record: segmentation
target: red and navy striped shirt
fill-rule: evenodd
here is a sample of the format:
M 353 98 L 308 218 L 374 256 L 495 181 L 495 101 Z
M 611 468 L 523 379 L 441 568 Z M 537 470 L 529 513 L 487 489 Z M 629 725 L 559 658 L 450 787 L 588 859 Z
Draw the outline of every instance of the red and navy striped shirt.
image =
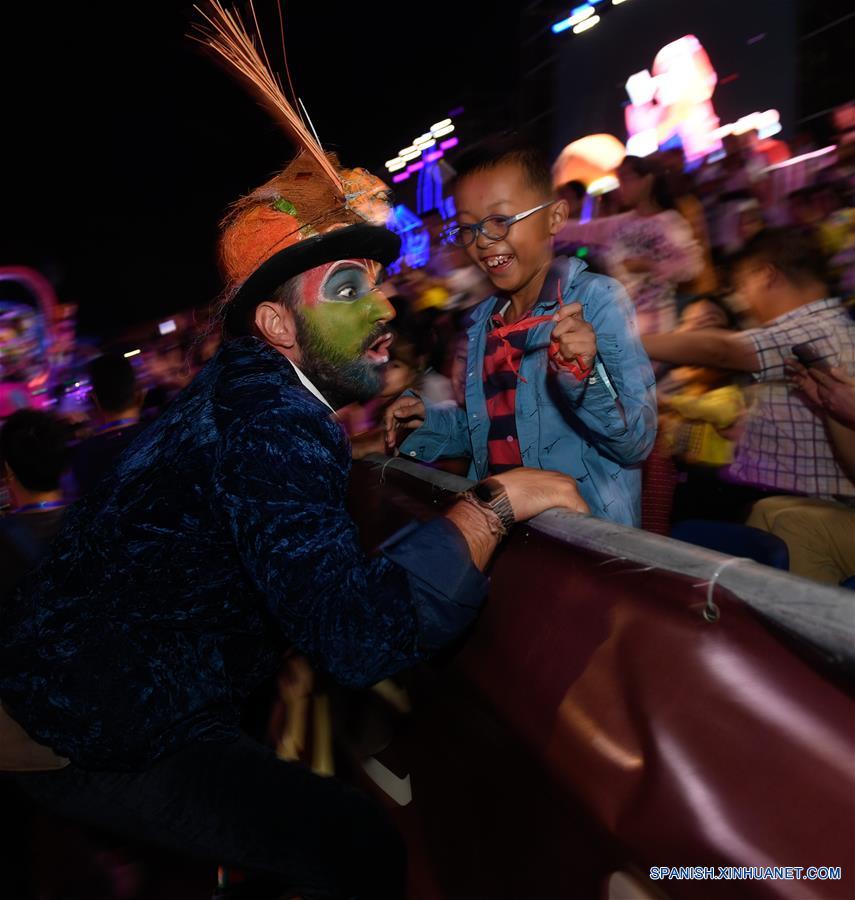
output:
M 546 278 L 539 301 L 514 325 L 508 325 L 503 317 L 511 301 L 505 297 L 498 297 L 489 321 L 484 358 L 484 387 L 489 424 L 488 439 L 488 469 L 491 474 L 497 474 L 523 465 L 515 413 L 517 387 L 522 359 L 530 332 L 524 321 L 533 318 L 532 326 L 538 325 L 563 303 L 560 280 L 554 265 Z M 578 381 L 587 378 L 591 371 L 589 367 L 584 367 L 581 359 L 564 360 L 559 353 L 557 343 L 552 342 L 548 349 L 550 370 L 570 372 Z M 545 306 L 546 315 L 533 316 L 533 310 L 539 305 Z
M 507 299 L 499 299 L 490 320 L 491 328 L 487 334 L 484 361 L 484 387 L 489 424 L 488 441 L 488 469 L 491 474 L 497 474 L 523 465 L 517 431 L 515 409 L 518 374 L 526 342 L 529 335 L 528 331 L 513 332 L 503 337 L 500 330 L 505 326 L 504 313 L 509 303 Z

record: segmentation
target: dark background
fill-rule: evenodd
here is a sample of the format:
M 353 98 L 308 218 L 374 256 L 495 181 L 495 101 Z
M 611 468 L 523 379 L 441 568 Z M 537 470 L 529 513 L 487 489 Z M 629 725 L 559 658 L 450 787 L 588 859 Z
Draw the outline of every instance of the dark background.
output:
M 0 170 L 0 263 L 37 266 L 53 281 L 63 301 L 79 303 L 81 330 L 105 336 L 129 324 L 209 302 L 221 288 L 213 257 L 217 224 L 228 203 L 275 171 L 293 152 L 288 140 L 250 98 L 187 39 L 193 4 L 182 2 L 59 4 L 31 0 L 4 6 L 0 68 L 3 117 Z M 792 22 L 793 0 L 633 0 L 610 10 L 595 30 L 580 36 L 553 36 L 548 27 L 574 6 L 532 1 L 499 5 L 471 2 L 331 4 L 310 0 L 290 0 L 285 6 L 286 43 L 293 76 L 325 146 L 339 150 L 345 163 L 362 164 L 382 173 L 384 161 L 454 108 L 465 110 L 456 120 L 462 147 L 492 132 L 517 125 L 552 147 L 589 131 L 612 127 L 620 137 L 623 82 L 630 73 L 651 64 L 654 52 L 671 38 L 693 31 L 705 43 L 721 76 L 739 70 L 740 78 L 717 93 L 722 118 L 776 105 L 788 121 L 786 96 L 796 95 L 793 115 L 797 120 L 855 95 L 849 51 L 842 50 L 855 22 L 821 30 L 851 7 L 851 0 L 831 0 L 820 7 L 800 2 Z M 274 0 L 255 0 L 271 56 L 279 60 L 279 29 Z M 768 37 L 750 49 L 743 41 L 762 30 Z
M 212 300 L 221 286 L 213 257 L 217 224 L 227 204 L 271 174 L 293 154 L 288 139 L 238 86 L 187 38 L 193 7 L 187 3 L 95 4 L 34 4 L 15 4 L 4 24 L 0 76 L 4 113 L 0 239 L 0 264 L 31 264 L 48 274 L 65 302 L 78 302 L 81 330 L 105 335 L 127 324 Z M 495 110 L 494 97 L 516 78 L 513 50 L 517 29 L 473 9 L 457 9 L 454 28 L 447 25 L 452 3 L 423 12 L 391 3 L 348 5 L 295 0 L 285 6 L 286 45 L 294 82 L 326 147 L 339 150 L 344 161 L 384 171 L 382 164 L 456 105 Z M 463 52 L 471 45 L 474 59 L 486 49 L 513 61 L 485 92 L 471 91 Z M 278 18 L 272 0 L 255 0 L 270 54 L 281 59 Z

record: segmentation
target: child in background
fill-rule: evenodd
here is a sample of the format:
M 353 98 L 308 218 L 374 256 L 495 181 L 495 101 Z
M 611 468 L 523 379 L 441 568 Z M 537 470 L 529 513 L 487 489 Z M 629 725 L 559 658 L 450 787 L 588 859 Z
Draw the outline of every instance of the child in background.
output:
M 467 250 L 470 258 L 487 276 L 496 292 L 472 311 L 468 340 L 464 409 L 428 406 L 419 397 L 401 397 L 386 412 L 387 446 L 396 445 L 398 429 L 414 431 L 400 446 L 401 453 L 426 461 L 465 456 L 470 459 L 469 477 L 480 479 L 521 465 L 563 472 L 574 477 L 593 514 L 635 526 L 640 522 L 640 465 L 655 440 L 656 416 L 652 371 L 637 334 L 633 310 L 622 287 L 613 279 L 587 272 L 584 261 L 553 256 L 553 239 L 567 221 L 567 203 L 554 195 L 549 164 L 536 149 L 511 141 L 477 148 L 460 159 L 453 192 L 459 220 L 448 230 L 448 241 Z
M 382 425 L 384 413 L 392 401 L 408 390 L 416 391 L 430 402 L 437 404 L 454 404 L 451 380 L 428 366 L 428 348 L 423 340 L 418 340 L 414 333 L 393 329 L 395 336 L 389 351 L 389 361 L 383 371 L 383 382 L 379 394 L 366 404 L 352 404 L 338 411 L 337 415 L 351 439 L 353 458 L 357 459 L 369 453 L 383 453 L 385 449 Z

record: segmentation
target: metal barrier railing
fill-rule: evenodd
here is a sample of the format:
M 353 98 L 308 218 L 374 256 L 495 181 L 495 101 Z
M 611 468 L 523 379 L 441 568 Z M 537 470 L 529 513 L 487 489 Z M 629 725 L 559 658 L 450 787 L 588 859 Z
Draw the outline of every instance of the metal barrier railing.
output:
M 578 549 L 587 550 L 625 562 L 658 569 L 689 577 L 707 587 L 708 608 L 715 609 L 715 589 L 722 587 L 777 625 L 809 642 L 838 664 L 855 665 L 855 592 L 824 585 L 738 557 L 734 557 L 601 519 L 552 509 L 524 525 Z M 391 468 L 443 490 L 456 492 L 467 489 L 471 481 L 400 457 L 390 458 L 370 454 L 365 461 L 385 469 Z

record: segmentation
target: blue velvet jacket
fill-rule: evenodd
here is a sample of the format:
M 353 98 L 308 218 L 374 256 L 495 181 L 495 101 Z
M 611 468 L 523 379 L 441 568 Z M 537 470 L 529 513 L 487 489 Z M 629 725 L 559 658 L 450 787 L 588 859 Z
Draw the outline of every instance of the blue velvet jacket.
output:
M 443 518 L 399 531 L 373 559 L 361 553 L 355 526 L 344 507 L 350 464 L 349 442 L 326 408 L 300 384 L 290 363 L 256 338 L 242 338 L 226 344 L 186 390 L 130 446 L 96 488 L 71 508 L 46 560 L 0 612 L 0 699 L 32 737 L 82 766 L 93 768 L 139 768 L 175 748 L 196 740 L 226 741 L 237 735 L 241 699 L 276 669 L 283 647 L 294 646 L 343 684 L 367 685 L 413 663 L 452 640 L 472 622 L 485 595 L 486 580 L 474 567 L 460 532 Z

